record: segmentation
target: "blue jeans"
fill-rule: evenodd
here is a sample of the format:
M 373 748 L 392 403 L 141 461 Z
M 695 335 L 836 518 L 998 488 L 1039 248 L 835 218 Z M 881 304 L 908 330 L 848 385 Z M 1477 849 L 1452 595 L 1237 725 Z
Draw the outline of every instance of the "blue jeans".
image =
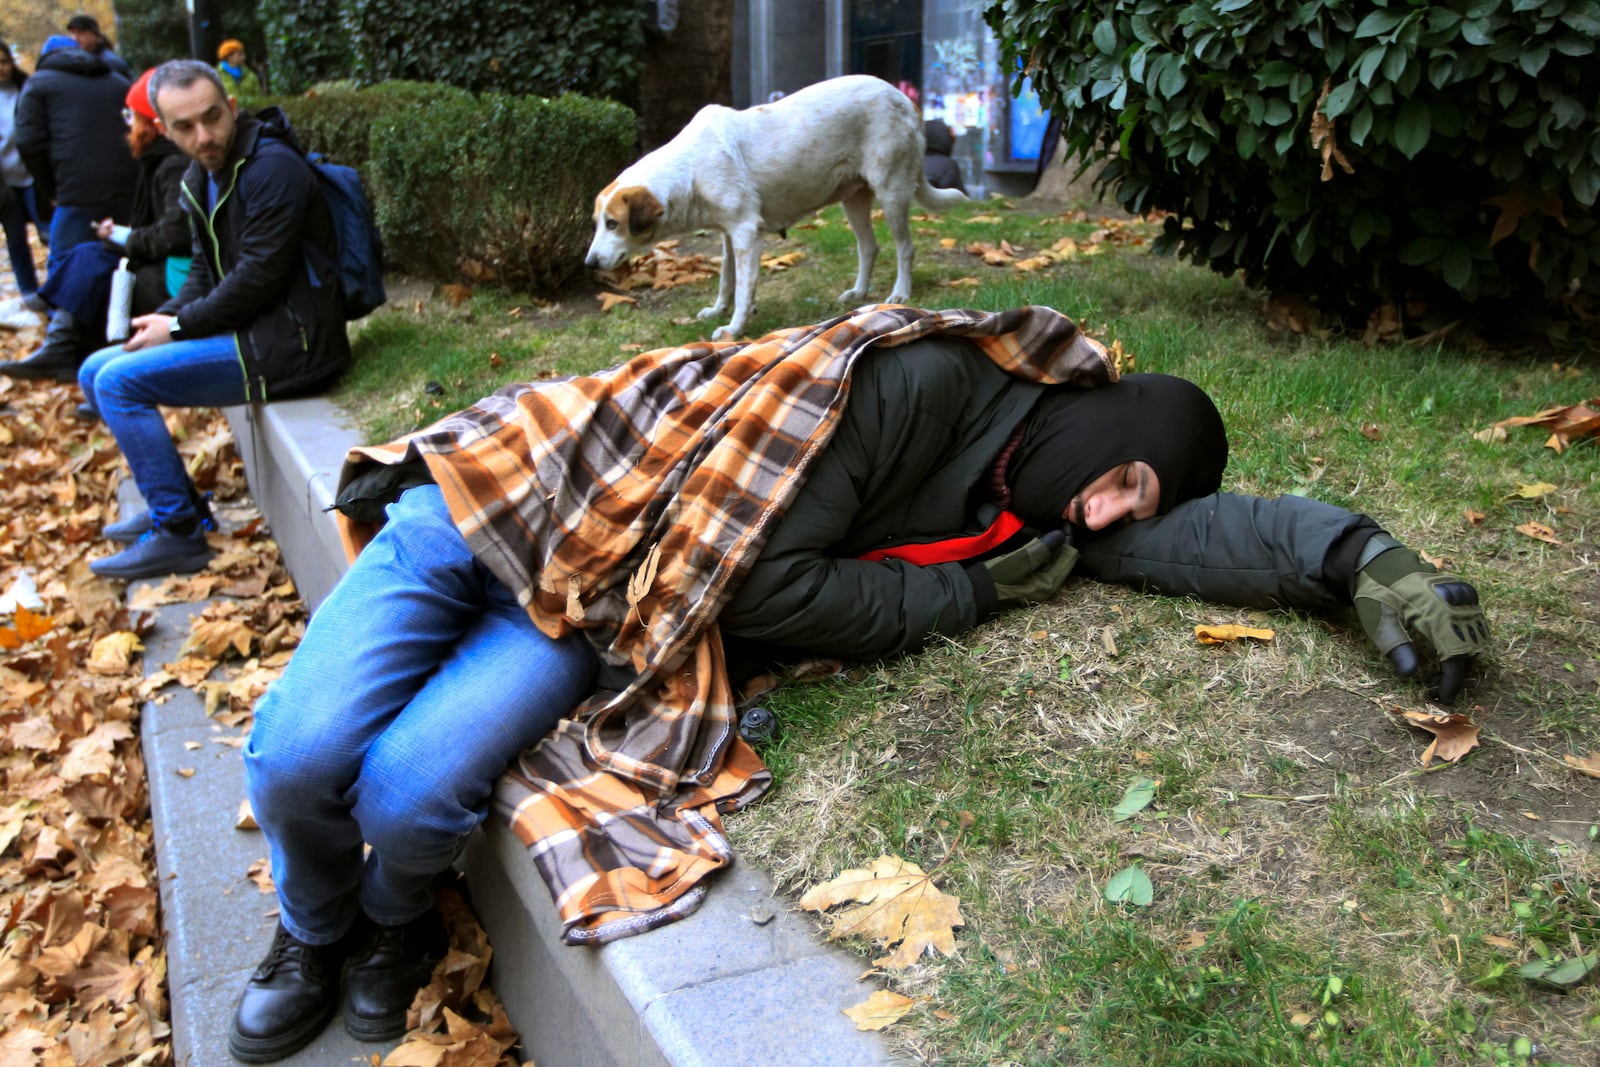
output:
M 10 187 L 11 196 L 8 204 L 0 213 L 0 225 L 3 229 L 13 272 L 20 294 L 25 297 L 36 292 L 39 284 L 28 238 L 27 227 L 29 222 L 38 225 L 34 204 L 34 192 L 32 186 Z
M 113 433 L 154 519 L 161 524 L 184 521 L 195 516 L 189 476 L 157 406 L 221 406 L 245 402 L 245 378 L 232 332 L 195 340 L 179 341 L 131 352 L 117 345 L 101 349 L 87 358 L 78 371 L 78 380 L 89 407 L 97 413 Z
M 74 246 L 96 239 L 93 227 L 96 220 L 90 211 L 57 205 L 53 213 L 49 230 L 49 248 L 46 267 L 47 276 L 55 271 L 62 256 Z
M 437 485 L 410 489 L 388 511 L 389 520 L 319 608 L 285 673 L 260 700 L 244 754 L 250 802 L 268 842 L 284 928 L 303 943 L 328 944 L 342 937 L 360 911 L 379 924 L 396 925 L 417 918 L 432 905 L 432 879 L 452 863 L 472 831 L 484 818 L 495 782 L 520 751 L 538 741 L 592 689 L 598 658 L 581 634 L 553 641 L 536 628 L 510 591 L 477 561 L 451 520 Z

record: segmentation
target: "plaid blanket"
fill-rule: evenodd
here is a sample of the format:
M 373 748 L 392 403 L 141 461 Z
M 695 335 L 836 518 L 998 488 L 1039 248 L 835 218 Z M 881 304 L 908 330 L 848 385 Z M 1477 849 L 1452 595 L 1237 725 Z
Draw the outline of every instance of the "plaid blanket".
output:
M 545 740 L 515 761 L 497 788 L 494 805 L 524 841 L 556 900 L 568 943 L 601 943 L 655 927 L 695 910 L 703 896 L 706 876 L 732 860 L 719 817 L 759 797 L 771 778 L 755 753 L 737 736 L 735 703 L 715 621 L 803 482 L 809 463 L 825 447 L 848 398 L 851 366 L 863 352 L 943 333 L 968 338 L 1001 367 L 1031 381 L 1096 385 L 1116 378 L 1104 348 L 1056 311 L 1034 306 L 1001 313 L 878 305 L 821 324 L 780 331 L 754 341 L 699 343 L 653 351 L 595 375 L 512 386 L 399 442 L 351 451 L 342 484 L 370 461 L 393 463 L 421 457 L 441 487 L 455 522 L 478 558 L 516 593 L 540 629 L 554 637 L 581 630 L 601 654 L 604 677 L 627 679 L 587 700 Z M 342 533 L 352 557 L 376 529 L 341 518 Z

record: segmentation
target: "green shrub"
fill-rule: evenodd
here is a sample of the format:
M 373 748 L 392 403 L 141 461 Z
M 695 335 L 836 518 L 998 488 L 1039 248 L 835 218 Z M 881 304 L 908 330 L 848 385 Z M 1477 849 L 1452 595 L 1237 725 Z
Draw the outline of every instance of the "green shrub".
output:
M 274 103 L 286 112 L 303 148 L 321 153 L 334 162 L 356 167 L 366 175 L 371 131 L 380 118 L 391 115 L 425 115 L 431 106 L 444 99 L 470 101 L 470 94 L 454 87 L 410 82 L 392 82 L 362 90 L 347 82 L 324 82 L 302 95 L 290 97 L 277 96 L 260 102 L 261 107 Z
M 299 92 L 318 82 L 349 77 L 354 67 L 355 57 L 344 15 L 350 0 L 261 0 L 257 7 L 266 38 L 273 88 L 277 92 Z
M 1070 152 L 1086 162 L 1117 146 L 1100 179 L 1129 211 L 1170 210 L 1162 246 L 1276 290 L 1301 292 L 1361 314 L 1378 298 L 1513 303 L 1556 295 L 1596 277 L 1600 240 L 1594 205 L 1600 189 L 1600 57 L 1600 3 L 1595 0 L 1466 0 L 1348 5 L 1331 0 L 1180 2 L 1157 0 L 991 0 L 984 12 L 1010 64 L 1032 76 L 1044 102 L 1058 113 Z M 1321 152 L 1312 143 L 1318 112 L 1332 123 Z
M 643 43 L 639 0 L 343 0 L 355 55 L 357 78 L 367 84 L 398 79 L 445 83 L 468 89 L 554 97 L 567 91 L 636 104 L 639 67 L 638 55 Z
M 578 276 L 589 237 L 593 196 L 633 157 L 634 114 L 622 105 L 571 95 L 550 99 L 489 94 L 476 99 L 444 94 L 425 107 L 385 111 L 372 125 L 366 174 L 391 263 L 426 277 L 488 279 L 519 290 L 552 291 Z

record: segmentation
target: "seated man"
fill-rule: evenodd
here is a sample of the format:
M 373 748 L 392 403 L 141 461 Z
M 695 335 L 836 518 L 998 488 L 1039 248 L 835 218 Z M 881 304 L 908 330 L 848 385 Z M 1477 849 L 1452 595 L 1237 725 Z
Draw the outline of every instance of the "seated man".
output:
M 89 566 L 103 577 L 130 579 L 201 570 L 211 557 L 199 496 L 166 429 L 157 406 L 217 406 L 281 398 L 318 391 L 332 383 L 349 363 L 349 348 L 336 273 L 336 236 L 317 178 L 275 108 L 255 117 L 237 112 L 212 67 L 193 59 L 166 62 L 150 76 L 149 95 L 161 131 L 191 159 L 180 193 L 193 235 L 193 263 L 181 290 L 154 314 L 137 317 L 129 340 L 91 355 L 77 373 L 88 406 L 113 432 L 149 509 L 105 528 L 109 539 L 134 544 Z
M 404 1032 L 406 1009 L 444 948 L 431 890 L 498 793 L 557 898 L 569 942 L 596 943 L 650 928 L 694 909 L 703 876 L 729 859 L 717 819 L 761 793 L 766 771 L 736 734 L 722 635 L 801 652 L 870 660 L 966 631 L 1004 607 L 1054 596 L 1082 554 L 1096 578 L 1153 582 L 1228 601 L 1351 604 L 1408 674 L 1418 666 L 1404 623 L 1435 646 L 1451 696 L 1487 634 L 1472 586 L 1438 575 L 1363 516 L 1292 497 L 1274 501 L 1218 493 L 1229 448 L 1220 414 L 1199 386 L 1160 374 L 1116 378 L 1103 349 L 1051 310 L 929 312 L 886 306 L 765 338 L 652 352 L 597 375 L 511 387 L 394 445 L 357 451 L 389 466 L 349 466 L 340 501 L 349 546 L 371 539 L 316 615 L 287 670 L 260 701 L 245 754 L 251 806 L 268 840 L 282 917 L 271 948 L 241 994 L 229 1040 L 237 1059 L 267 1063 L 305 1046 L 343 1004 L 346 1029 L 360 1040 L 389 1040 Z

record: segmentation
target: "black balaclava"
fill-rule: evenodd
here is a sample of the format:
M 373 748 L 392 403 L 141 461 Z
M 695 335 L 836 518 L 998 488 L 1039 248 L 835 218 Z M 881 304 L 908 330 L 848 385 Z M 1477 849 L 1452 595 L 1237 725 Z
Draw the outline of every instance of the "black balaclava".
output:
M 1007 466 L 1006 483 L 1010 490 L 1010 509 L 1033 527 L 1059 528 L 1070 500 L 1098 476 L 1128 461 L 1144 461 L 1152 467 L 1160 483 L 1159 513 L 1167 513 L 1179 502 L 1211 494 L 1219 488 L 1228 453 L 1226 432 L 1216 407 L 1202 389 L 1186 380 L 1165 374 L 1129 374 L 1114 384 L 1091 388 L 1064 387 L 1048 390 L 1035 405 L 1021 439 Z

